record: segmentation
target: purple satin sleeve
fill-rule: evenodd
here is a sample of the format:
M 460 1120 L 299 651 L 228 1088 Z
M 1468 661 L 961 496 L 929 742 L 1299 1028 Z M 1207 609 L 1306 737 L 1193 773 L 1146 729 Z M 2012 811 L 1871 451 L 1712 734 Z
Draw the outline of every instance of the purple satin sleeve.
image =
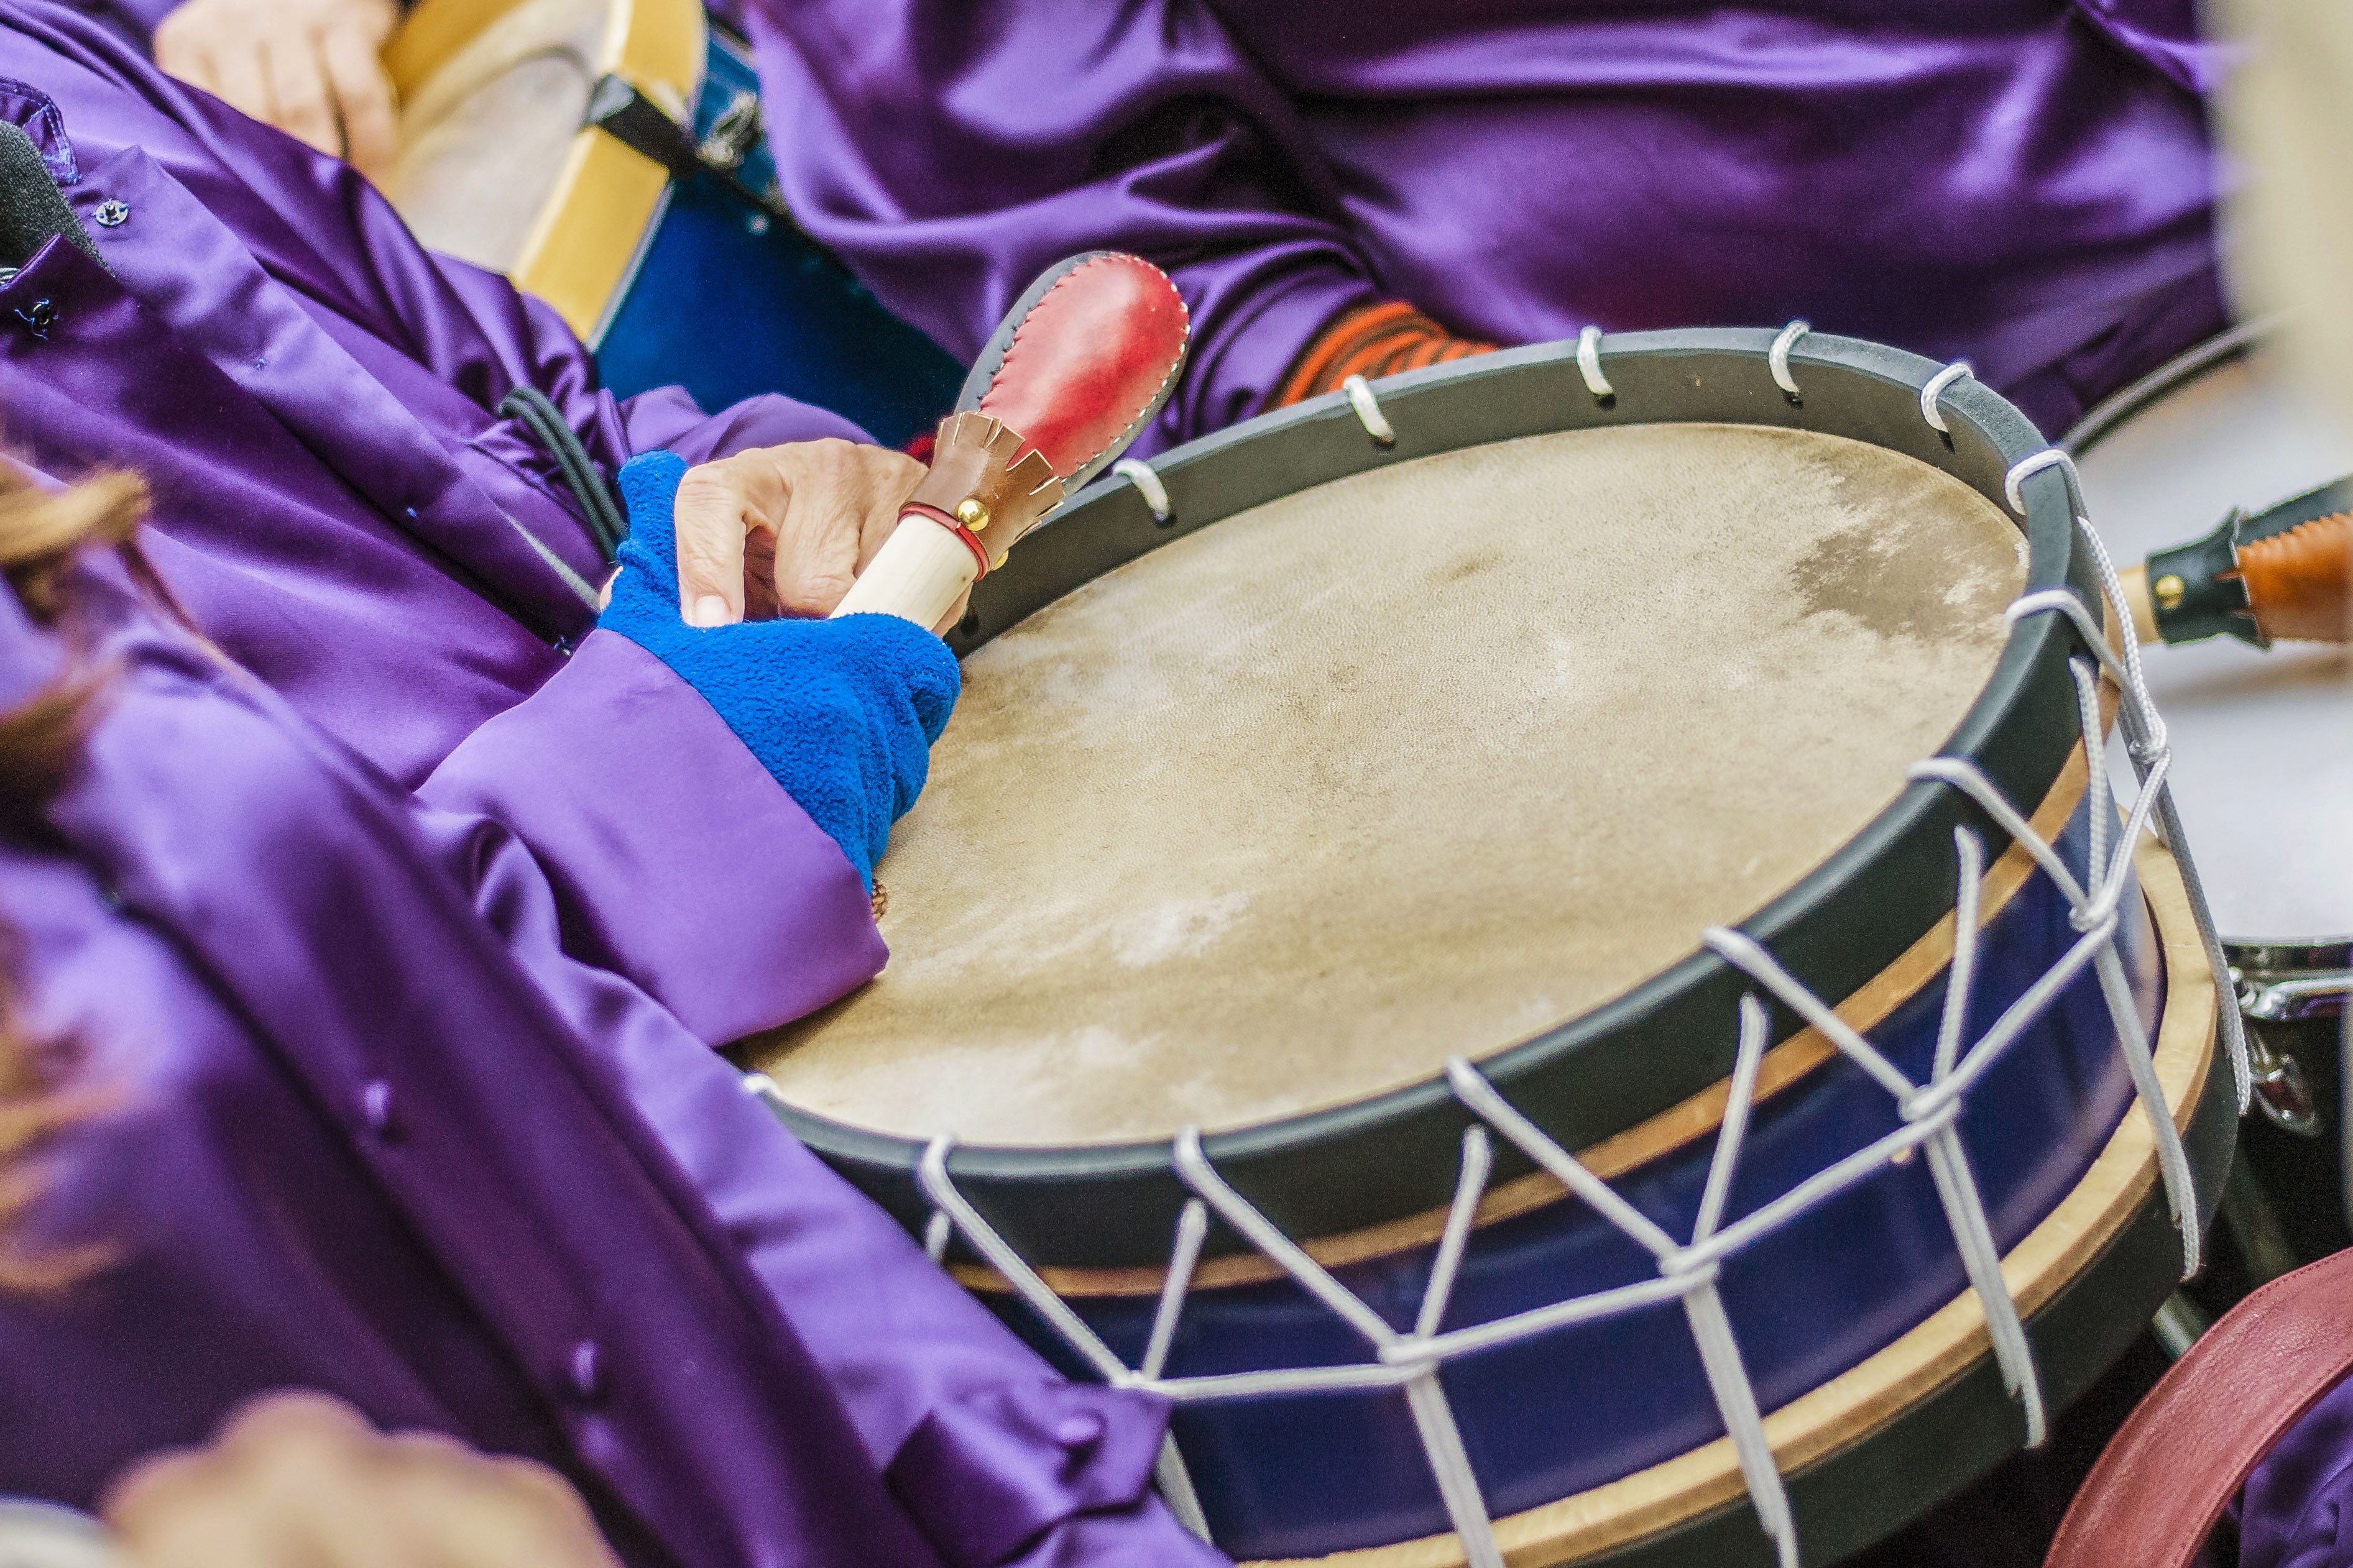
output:
M 2219 90 L 2234 58 L 2231 45 L 2203 37 L 2200 7 L 2191 0 L 2073 0 L 2077 12 L 2120 47 L 2147 61 L 2181 87 L 2205 95 Z
M 2353 1568 L 2353 1378 L 2338 1384 L 2285 1434 L 2251 1474 L 2237 1506 L 2240 1546 L 2237 1568 Z
M 1338 202 L 1309 132 L 1291 104 L 1198 5 L 1158 0 L 1143 5 L 970 5 L 909 0 L 811 5 L 746 0 L 786 198 L 812 234 L 843 252 L 881 298 L 967 361 L 1033 277 L 1059 258 L 1094 247 L 1134 250 L 1168 268 L 1192 312 L 1193 345 L 1184 383 L 1134 450 L 1141 457 L 1255 413 L 1319 329 L 1344 308 L 1376 297 L 1368 268 L 1345 227 L 1327 216 Z
M 860 879 L 838 847 L 762 769 L 705 701 L 659 662 L 624 638 L 593 632 L 564 668 L 528 698 L 474 730 L 418 791 L 427 805 L 495 819 L 529 846 L 562 908 L 565 950 L 629 977 L 706 1041 L 720 1045 L 822 1007 L 879 972 L 886 957 Z
M 895 1222 L 855 1193 L 786 1131 L 722 1058 L 703 1051 L 690 1058 L 651 1034 L 617 1038 L 612 1058 L 629 1100 L 653 1126 L 772 1296 L 797 1342 L 824 1371 L 890 1493 L 950 1568 L 1113 1562 L 1206 1568 L 1227 1561 L 1184 1531 L 1151 1490 L 1152 1468 L 1166 1417 L 1166 1403 L 1145 1394 L 1067 1383 L 1053 1374 L 994 1317 L 940 1271 Z M 590 1017 L 597 1006 L 594 986 L 556 985 L 557 1004 Z M 495 904 L 484 905 L 494 923 L 506 924 Z
M 2054 434 L 2099 396 L 2221 326 L 2211 224 L 2216 182 L 2201 100 L 2225 58 L 2198 37 L 2189 0 L 1654 0 L 1641 5 L 1562 5 L 1548 0 L 742 0 L 755 41 L 781 181 L 797 214 L 892 304 L 959 354 L 971 353 L 1029 276 L 1060 254 L 1100 246 L 1133 249 L 1171 270 L 1196 312 L 1195 358 L 1145 449 L 1252 414 L 1317 329 L 1343 306 L 1377 295 L 1408 300 L 1461 334 L 1506 343 L 1572 339 L 1588 323 L 1611 331 L 1808 321 L 1945 360 L 1962 357 Z
M 626 1100 L 651 1124 L 836 1393 L 882 1482 L 948 1568 L 1112 1561 L 1209 1566 L 1226 1561 L 1183 1531 L 1149 1489 L 1167 1407 L 1151 1395 L 1063 1382 L 932 1262 L 905 1233 L 796 1142 L 720 1057 L 683 1048 L 675 1030 L 613 1026 L 636 1004 L 633 989 L 580 962 L 570 931 L 557 931 L 565 868 L 543 881 L 551 856 L 543 842 L 523 857 L 502 827 L 520 819 L 528 842 L 533 811 L 508 806 L 500 823 L 435 815 L 423 822 L 443 857 L 474 889 L 477 906 L 565 1016 L 599 1046 Z M 556 766 L 543 786 L 550 802 L 568 784 L 619 795 L 633 785 L 663 782 L 628 765 L 573 771 L 553 733 Z M 714 927 L 702 971 L 682 963 L 674 981 L 726 990 L 733 968 L 761 945 Z M 605 653 L 653 667 L 638 701 L 700 700 L 632 644 L 597 633 L 574 662 Z M 707 896 L 690 867 L 646 869 L 638 897 L 649 905 Z M 767 973 L 748 963 L 736 994 L 776 994 L 811 984 L 783 973 L 795 955 L 776 953 Z M 745 843 L 785 885 L 797 879 L 794 850 Z M 721 908 L 719 919 L 807 921 L 806 910 Z M 824 841 L 869 938 L 862 890 L 830 841 Z M 688 788 L 678 799 L 681 822 L 720 803 Z M 581 819 L 618 826 L 618 798 L 611 807 L 574 807 Z M 744 754 L 743 761 L 769 795 L 783 795 Z M 548 721 L 565 726 L 583 715 L 550 712 Z M 447 804 L 438 780 L 426 794 Z
M 85 1042 L 78 1070 L 92 1109 L 47 1150 L 46 1194 L 17 1234 L 35 1251 L 103 1247 L 83 1283 L 48 1298 L 0 1291 L 0 1489 L 88 1506 L 122 1466 L 156 1448 L 201 1441 L 237 1404 L 274 1387 L 313 1387 L 349 1400 L 381 1426 L 418 1426 L 554 1465 L 579 1484 L 628 1568 L 751 1568 L 763 1563 L 979 1568 L 1014 1560 L 1210 1563 L 1147 1491 L 1166 1408 L 1143 1394 L 1066 1384 L 930 1261 L 893 1223 L 808 1153 L 676 1016 L 625 977 L 566 952 L 558 892 L 525 842 L 493 819 L 418 805 L 242 677 L 132 616 L 92 652 L 125 672 L 45 847 L 0 847 L 0 908 L 18 931 L 18 977 L 43 1026 Z M 57 663 L 0 595 L 0 702 L 16 702 Z

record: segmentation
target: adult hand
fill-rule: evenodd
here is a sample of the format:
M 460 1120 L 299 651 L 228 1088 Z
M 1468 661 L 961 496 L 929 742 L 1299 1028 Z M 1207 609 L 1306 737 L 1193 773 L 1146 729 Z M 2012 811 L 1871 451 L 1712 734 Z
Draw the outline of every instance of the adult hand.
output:
M 617 477 L 630 523 L 600 627 L 628 638 L 658 658 L 697 692 L 815 824 L 833 838 L 870 888 L 892 824 L 913 805 L 927 776 L 929 750 L 947 723 L 961 686 L 957 663 L 941 638 L 896 616 L 860 613 L 825 620 L 786 616 L 699 626 L 681 619 L 676 518 L 691 470 L 677 455 L 658 449 L 631 458 Z
M 316 1394 L 280 1394 L 257 1401 L 230 1420 L 209 1447 L 153 1457 L 138 1464 L 113 1485 L 102 1510 L 120 1538 L 128 1568 L 508 1568 L 520 1563 L 555 1568 L 619 1568 L 575 1491 L 554 1471 L 526 1459 L 487 1458 L 452 1438 L 427 1433 L 379 1434 L 348 1405 Z
M 389 164 L 396 146 L 393 88 L 379 61 L 379 52 L 400 14 L 394 0 L 186 0 L 160 22 L 153 37 L 156 61 L 164 71 L 216 95 L 255 120 L 276 126 L 320 151 L 342 156 L 366 175 L 376 176 Z
M 691 468 L 677 489 L 675 517 L 681 614 L 690 626 L 706 627 L 776 615 L 817 618 L 830 614 L 897 525 L 900 507 L 923 478 L 923 466 L 901 453 L 838 438 L 751 450 Z

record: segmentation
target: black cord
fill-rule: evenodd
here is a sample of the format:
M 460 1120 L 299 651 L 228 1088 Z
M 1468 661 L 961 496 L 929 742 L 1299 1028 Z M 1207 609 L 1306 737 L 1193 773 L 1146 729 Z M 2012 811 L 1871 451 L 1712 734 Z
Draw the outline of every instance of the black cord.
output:
M 617 560 L 618 546 L 626 533 L 626 523 L 614 493 L 554 404 L 534 386 L 522 385 L 512 390 L 498 406 L 500 415 L 519 420 L 553 457 L 581 510 L 606 564 Z

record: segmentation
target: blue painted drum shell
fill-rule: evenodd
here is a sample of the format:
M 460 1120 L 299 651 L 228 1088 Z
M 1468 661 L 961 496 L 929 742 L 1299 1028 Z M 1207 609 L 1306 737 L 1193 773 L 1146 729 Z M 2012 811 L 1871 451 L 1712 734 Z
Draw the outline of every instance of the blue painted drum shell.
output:
M 594 345 L 601 379 L 617 397 L 669 384 L 682 385 L 707 412 L 760 394 L 780 394 L 839 413 L 885 446 L 900 447 L 930 429 L 954 405 L 965 369 L 920 330 L 889 311 L 832 257 L 792 226 L 759 210 L 706 174 L 672 187 Z M 695 131 L 703 137 L 739 95 L 757 92 L 756 74 L 740 45 L 712 27 Z M 767 189 L 776 176 L 765 142 L 749 151 L 736 175 L 751 190 Z
M 1571 1495 L 1708 1443 L 1724 1433 L 1681 1308 L 1669 1302 L 1451 1361 L 1440 1373 L 1491 1511 L 1505 1515 Z M 1761 1407 L 1771 1410 L 1858 1364 L 1964 1291 L 1965 1275 L 1925 1159 L 1881 1170 L 1728 1258 L 1720 1289 Z M 1402 1393 L 1287 1394 L 1179 1407 L 1174 1427 L 1219 1545 L 1239 1558 L 1305 1556 L 1442 1533 L 1450 1528 Z M 2095 977 L 2087 967 L 1972 1087 L 1958 1128 L 1999 1247 L 2013 1247 L 2080 1182 L 2132 1103 L 2132 1089 Z M 1566 1200 L 1480 1229 L 1468 1248 L 1444 1326 L 1457 1329 L 1655 1275 L 1651 1257 L 1584 1205 Z M 1747 1213 L 1900 1124 L 1889 1094 L 1841 1058 L 1818 1068 L 1757 1106 L 1732 1190 L 1731 1218 Z M 1293 1282 L 1195 1289 L 1187 1299 L 1166 1371 L 1171 1376 L 1365 1363 L 1365 1342 Z M 1966 1043 L 2075 943 L 2064 898 L 2037 870 L 1984 929 Z M 1611 1184 L 1671 1235 L 1688 1237 L 1715 1141 L 1708 1136 L 1649 1163 Z M 1434 1254 L 1425 1247 L 1335 1271 L 1398 1330 L 1409 1329 Z M 1946 989 L 1941 973 L 1867 1034 L 1915 1082 L 1927 1079 Z M 2155 1035 L 2164 979 L 2156 940 L 2136 887 L 2117 939 L 2144 1024 Z M 1142 1357 L 1156 1301 L 1150 1296 L 1074 1299 L 1081 1314 L 1131 1366 Z M 992 1296 L 1009 1323 L 1074 1375 L 1088 1375 L 1025 1308 Z M 2090 821 L 2082 803 L 2059 838 L 2061 855 L 2083 875 Z

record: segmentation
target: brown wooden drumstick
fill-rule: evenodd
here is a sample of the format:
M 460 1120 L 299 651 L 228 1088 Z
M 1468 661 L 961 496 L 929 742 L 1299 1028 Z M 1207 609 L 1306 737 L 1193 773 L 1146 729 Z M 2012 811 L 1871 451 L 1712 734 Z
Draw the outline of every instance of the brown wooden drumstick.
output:
M 2119 574 L 2139 642 L 2188 641 L 2226 631 L 2263 647 L 2276 640 L 2353 642 L 2353 512 L 2340 511 L 2302 522 L 2292 529 L 2236 543 L 2230 542 L 2230 523 L 2197 546 L 2155 553 L 2147 566 L 2134 566 Z M 2184 566 L 2181 558 L 2200 546 L 2217 549 L 2213 570 L 2200 574 Z M 2225 585 L 2244 601 L 2217 615 L 2203 604 Z M 2177 615 L 2193 603 L 2203 614 Z
M 2348 614 L 2353 611 L 2353 578 L 2348 578 L 2348 548 L 2353 546 L 2353 513 L 2338 512 L 2240 547 L 2237 563 L 2259 631 L 2269 640 L 2348 641 L 2353 635 Z

